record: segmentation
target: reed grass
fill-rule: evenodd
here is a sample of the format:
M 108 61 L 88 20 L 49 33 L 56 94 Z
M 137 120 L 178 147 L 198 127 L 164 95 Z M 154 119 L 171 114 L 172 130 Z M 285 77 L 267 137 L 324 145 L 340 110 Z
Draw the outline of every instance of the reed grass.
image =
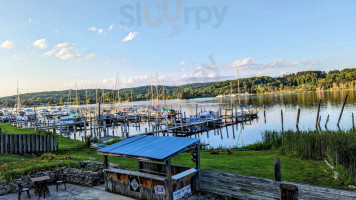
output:
M 352 129 L 350 130 L 328 131 L 308 130 L 310 131 L 298 131 L 288 130 L 283 132 L 277 131 L 266 131 L 262 133 L 262 142 L 264 147 L 281 151 L 286 153 L 293 154 L 303 159 L 312 159 L 316 160 L 327 159 L 332 162 L 336 166 L 342 166 L 348 173 L 352 177 L 356 178 L 356 130 Z

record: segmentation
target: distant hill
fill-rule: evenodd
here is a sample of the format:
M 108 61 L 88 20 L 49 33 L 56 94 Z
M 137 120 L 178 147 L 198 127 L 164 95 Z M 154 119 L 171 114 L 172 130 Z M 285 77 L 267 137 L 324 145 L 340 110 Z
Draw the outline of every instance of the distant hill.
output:
M 286 92 L 294 90 L 301 91 L 310 91 L 332 89 L 351 89 L 356 88 L 356 67 L 351 69 L 333 70 L 327 73 L 323 71 L 305 71 L 277 77 L 272 77 L 266 76 L 246 78 L 240 79 L 240 93 L 246 92 L 256 94 L 276 92 Z M 106 103 L 113 102 L 113 99 L 118 102 L 117 90 L 113 92 L 107 89 L 103 90 L 87 89 L 87 96 L 85 90 L 71 90 L 44 92 L 29 93 L 21 95 L 21 101 L 22 105 L 30 106 L 47 104 L 52 105 L 62 105 L 67 102 L 71 102 L 75 105 L 77 101 L 81 104 L 96 102 L 96 96 L 100 100 Z M 230 94 L 230 84 L 232 84 L 232 93 L 238 93 L 237 80 L 225 80 L 227 81 L 188 84 L 179 86 L 157 86 L 158 89 L 159 99 L 182 99 L 202 97 L 211 97 L 223 94 Z M 131 101 L 131 90 L 133 101 L 152 99 L 151 86 L 142 86 L 133 88 L 120 89 L 120 101 Z M 0 105 L 10 107 L 15 105 L 16 100 L 16 96 L 0 97 Z M 152 86 L 153 98 L 157 98 L 157 93 L 156 86 Z M 164 89 L 164 97 L 163 94 L 163 87 Z M 76 102 L 76 95 L 78 98 Z

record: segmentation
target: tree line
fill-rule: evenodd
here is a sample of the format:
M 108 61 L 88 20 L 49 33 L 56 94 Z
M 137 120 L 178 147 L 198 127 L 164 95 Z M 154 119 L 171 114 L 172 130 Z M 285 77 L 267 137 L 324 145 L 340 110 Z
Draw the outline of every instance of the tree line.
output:
M 203 97 L 213 97 L 219 95 L 226 95 L 231 93 L 231 88 L 233 93 L 238 93 L 238 87 L 241 93 L 260 94 L 269 93 L 299 91 L 310 91 L 334 89 L 356 89 L 356 67 L 351 69 L 333 70 L 327 73 L 323 71 L 305 71 L 277 77 L 262 76 L 258 77 L 242 78 L 239 81 L 235 80 L 228 80 L 219 82 L 197 83 L 189 84 L 178 86 L 145 86 L 130 88 L 120 89 L 120 96 L 118 99 L 118 92 L 106 89 L 71 90 L 44 92 L 21 94 L 21 104 L 28 106 L 51 105 L 62 105 L 91 104 L 99 102 L 109 103 L 156 99 L 183 99 Z M 0 105 L 7 107 L 13 107 L 16 103 L 16 95 L 0 98 Z

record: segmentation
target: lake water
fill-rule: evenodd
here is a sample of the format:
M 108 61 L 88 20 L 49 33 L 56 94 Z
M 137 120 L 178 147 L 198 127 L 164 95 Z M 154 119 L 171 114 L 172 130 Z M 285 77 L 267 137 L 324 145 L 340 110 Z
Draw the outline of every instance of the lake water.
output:
M 328 130 L 337 130 L 337 122 L 345 96 L 348 94 L 348 99 L 342 117 L 340 124 L 340 129 L 348 129 L 352 128 L 352 112 L 356 112 L 356 90 L 349 90 L 347 91 L 310 92 L 291 94 L 255 95 L 251 96 L 241 97 L 240 101 L 241 105 L 252 105 L 260 110 L 258 114 L 258 118 L 249 122 L 244 123 L 242 128 L 241 124 L 234 126 L 224 127 L 219 130 L 212 130 L 208 133 L 204 133 L 191 136 L 201 138 L 201 142 L 207 144 L 211 147 L 232 147 L 251 144 L 261 140 L 261 132 L 268 130 L 281 130 L 281 110 L 283 110 L 284 120 L 284 130 L 291 129 L 296 130 L 297 109 L 301 109 L 299 128 L 300 130 L 315 129 L 318 102 L 321 98 L 321 106 L 320 111 L 321 121 L 320 125 L 323 130 L 325 129 L 325 122 L 328 114 L 329 116 Z M 167 107 L 172 107 L 174 109 L 182 109 L 182 112 L 186 112 L 187 116 L 195 114 L 197 104 L 199 112 L 202 109 L 217 111 L 221 107 L 232 104 L 237 107 L 239 103 L 238 97 L 233 99 L 229 98 L 203 98 L 183 100 L 169 100 L 160 102 L 161 108 L 165 103 Z M 141 101 L 130 103 L 122 103 L 115 107 L 151 107 L 152 102 Z M 147 124 L 141 124 L 141 129 L 130 127 L 130 135 L 142 133 L 148 128 Z M 121 135 L 120 130 L 118 129 L 114 131 L 114 135 Z M 264 120 L 263 109 L 264 104 L 266 112 L 266 121 Z M 104 105 L 103 107 L 108 109 L 113 105 Z M 97 105 L 91 105 L 92 109 Z M 111 129 L 110 134 L 113 134 Z

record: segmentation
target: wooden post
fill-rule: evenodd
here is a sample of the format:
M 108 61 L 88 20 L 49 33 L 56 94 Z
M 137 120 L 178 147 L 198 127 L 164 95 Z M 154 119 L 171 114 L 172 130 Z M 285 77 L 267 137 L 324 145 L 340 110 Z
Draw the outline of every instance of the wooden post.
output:
M 300 108 L 298 108 L 297 116 L 296 127 L 299 127 L 299 123 L 300 113 Z
M 264 122 L 266 125 L 266 116 L 265 105 L 263 105 L 264 118 Z
M 275 179 L 275 181 L 281 181 L 281 165 L 280 160 L 279 158 L 275 158 L 274 161 L 274 167 L 275 175 L 274 173 Z
M 283 116 L 283 111 L 281 109 L 281 121 L 282 131 L 282 133 L 284 129 Z
M 166 160 L 166 178 L 168 182 L 168 188 L 169 200 L 173 200 L 173 189 L 172 185 L 171 172 L 171 163 L 170 158 L 167 162 Z
M 316 122 L 315 126 L 317 127 L 319 120 L 320 107 L 321 103 L 321 99 L 319 99 L 318 106 L 317 114 L 316 118 Z
M 15 134 L 14 137 L 14 149 L 15 147 L 14 152 L 14 153 L 18 153 L 18 134 Z
M 200 141 L 197 145 L 196 149 L 197 155 L 196 169 L 198 170 L 198 179 L 196 187 L 198 187 L 195 189 L 199 190 L 200 188 L 201 177 L 200 166 Z
M 10 149 L 10 152 L 12 155 L 13 151 L 13 135 L 10 134 L 9 137 L 10 135 L 10 141 L 9 139 L 10 143 L 10 147 L 9 145 Z
M 346 94 L 342 107 L 339 118 L 337 124 L 338 127 L 342 116 L 345 105 L 347 100 L 348 94 Z
M 108 157 L 107 155 L 104 155 L 104 161 L 103 165 L 104 169 L 108 169 L 109 168 Z
M 329 120 L 329 114 L 328 115 L 325 123 L 325 127 L 327 130 L 327 124 Z
M 22 151 L 22 139 L 23 135 L 21 133 L 19 136 L 19 152 L 21 155 Z
M 298 200 L 298 187 L 294 185 L 282 183 L 282 184 L 279 185 L 280 189 L 280 200 Z
M 4 134 L 0 134 L 0 152 L 3 153 L 4 153 L 4 142 L 5 144 L 4 138 Z
M 352 128 L 355 129 L 354 120 L 354 114 L 352 112 Z

